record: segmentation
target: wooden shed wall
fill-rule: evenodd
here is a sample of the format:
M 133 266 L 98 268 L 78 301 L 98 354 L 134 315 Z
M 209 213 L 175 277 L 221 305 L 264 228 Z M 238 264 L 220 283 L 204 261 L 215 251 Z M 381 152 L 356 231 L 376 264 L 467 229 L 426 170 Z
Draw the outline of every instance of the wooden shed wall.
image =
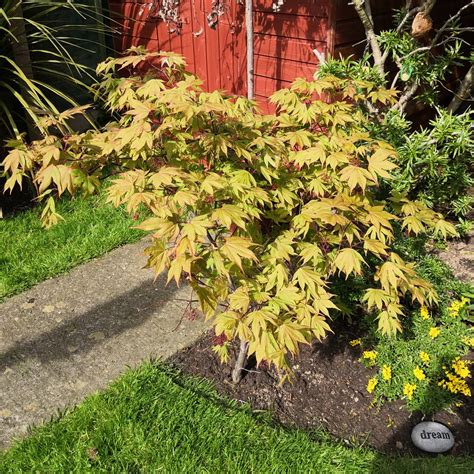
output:
M 167 25 L 160 19 L 153 17 L 150 7 L 151 3 L 147 0 L 110 0 L 109 7 L 114 19 L 119 22 L 120 34 L 115 37 L 115 45 L 117 50 L 122 51 L 132 46 L 143 45 L 152 50 L 174 51 L 181 54 L 186 58 L 189 69 L 203 80 L 205 88 L 209 90 L 224 89 L 231 93 L 241 93 L 246 89 L 245 66 L 245 40 L 238 25 L 243 19 L 239 19 L 240 14 L 237 10 L 236 2 L 231 2 L 231 9 L 222 17 L 218 28 L 212 29 L 207 26 L 206 17 L 211 9 L 212 0 L 186 0 L 181 2 L 180 15 L 183 20 L 183 26 L 179 34 L 170 31 Z
M 116 48 L 121 52 L 131 46 L 143 45 L 152 50 L 168 50 L 180 53 L 186 57 L 189 69 L 203 80 L 206 90 L 223 89 L 230 93 L 245 95 L 247 90 L 246 75 L 246 37 L 244 25 L 245 17 L 244 2 L 229 1 L 225 14 L 219 18 L 219 23 L 216 29 L 209 28 L 205 19 L 211 10 L 212 0 L 181 0 L 180 15 L 183 20 L 183 26 L 179 35 L 169 31 L 164 22 L 150 15 L 150 0 L 110 0 L 109 7 L 119 25 L 120 32 L 115 41 Z M 317 58 L 314 49 L 326 54 L 332 50 L 331 36 L 333 0 L 302 0 L 298 2 L 287 1 L 278 13 L 272 10 L 272 0 L 254 0 L 255 93 L 257 98 L 264 99 L 276 90 L 289 85 L 294 78 L 303 76 L 311 79 L 317 67 Z
M 254 11 L 254 17 L 255 79 L 255 90 L 256 98 L 263 99 L 267 97 L 277 90 L 287 86 L 297 77 L 311 78 L 315 72 L 318 62 L 314 49 L 326 55 L 331 49 L 330 39 L 332 4 L 332 0 L 323 0 L 316 2 L 312 0 L 286 1 L 277 13 L 272 10 L 272 0 L 255 0 Z
M 335 31 L 335 36 L 333 54 L 337 58 L 340 54 L 344 57 L 351 55 L 360 56 L 363 52 L 366 45 L 364 28 L 353 5 L 349 5 L 348 0 L 336 0 L 333 2 L 334 8 L 334 22 L 333 27 Z M 391 25 L 393 8 L 399 8 L 404 4 L 404 0 L 385 0 L 383 1 L 376 1 L 371 3 L 374 22 L 378 30 L 388 29 Z
M 254 0 L 255 95 L 259 99 L 264 100 L 276 90 L 288 86 L 295 77 L 312 77 L 317 67 L 318 61 L 313 49 L 321 53 L 346 56 L 350 54 L 360 55 L 365 47 L 365 34 L 361 23 L 353 6 L 346 0 L 286 0 L 279 12 L 273 11 L 273 0 Z M 174 51 L 184 55 L 187 60 L 189 69 L 204 81 L 204 86 L 207 90 L 222 89 L 230 93 L 245 95 L 247 90 L 246 75 L 246 55 L 245 12 L 244 1 L 228 0 L 226 11 L 220 18 L 216 29 L 209 28 L 206 19 L 212 8 L 212 0 L 180 0 L 180 16 L 183 20 L 183 26 L 179 35 L 175 32 L 171 32 L 164 22 L 150 15 L 151 0 L 109 0 L 110 10 L 116 13 L 120 32 L 116 39 L 117 50 L 123 50 L 133 45 L 145 45 L 148 49 Z M 405 0 L 372 1 L 373 16 L 379 30 L 390 27 L 393 9 L 404 5 Z M 435 23 L 439 24 L 440 18 L 459 9 L 467 0 L 438 1 L 432 13 Z

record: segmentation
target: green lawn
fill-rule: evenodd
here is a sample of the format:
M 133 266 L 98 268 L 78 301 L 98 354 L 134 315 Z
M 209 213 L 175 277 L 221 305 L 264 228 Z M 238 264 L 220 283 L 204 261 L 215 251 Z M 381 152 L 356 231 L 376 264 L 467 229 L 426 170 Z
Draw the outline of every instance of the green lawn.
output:
M 99 256 L 120 245 L 138 240 L 144 233 L 130 228 L 135 222 L 122 210 L 105 203 L 103 195 L 85 199 L 62 200 L 58 205 L 58 210 L 65 220 L 49 230 L 42 229 L 39 217 L 41 209 L 37 208 L 26 211 L 0 221 L 0 301 L 6 297 L 20 292 L 43 280 L 69 270 L 78 264 Z
M 104 392 L 90 397 L 78 407 L 54 421 L 34 430 L 30 437 L 15 445 L 0 457 L 0 473 L 38 472 L 45 473 L 72 472 L 119 472 L 214 473 L 351 473 L 471 473 L 474 469 L 474 458 L 457 458 L 450 456 L 415 458 L 390 458 L 363 447 L 349 447 L 333 440 L 323 433 L 306 434 L 298 431 L 291 431 L 271 425 L 267 417 L 256 418 L 246 407 L 238 408 L 236 404 L 219 398 L 208 383 L 179 375 L 162 365 L 147 363 L 138 369 L 129 371 Z

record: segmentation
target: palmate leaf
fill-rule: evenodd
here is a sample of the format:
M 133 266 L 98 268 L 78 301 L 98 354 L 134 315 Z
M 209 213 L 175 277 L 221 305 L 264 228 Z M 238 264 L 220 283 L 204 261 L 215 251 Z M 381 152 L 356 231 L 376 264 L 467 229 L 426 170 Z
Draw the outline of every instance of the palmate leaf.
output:
M 393 299 L 393 296 L 384 290 L 375 288 L 370 288 L 365 291 L 362 301 L 367 303 L 367 307 L 369 310 L 375 307 L 379 310 L 382 310 L 382 308 L 387 306 Z
M 251 328 L 252 334 L 254 339 L 261 337 L 262 332 L 265 332 L 269 330 L 269 326 L 275 326 L 277 323 L 277 319 L 275 315 L 270 311 L 265 309 L 253 311 L 246 316 L 245 321 Z
M 398 291 L 399 283 L 402 282 L 408 283 L 408 282 L 403 270 L 395 263 L 390 261 L 388 261 L 381 265 L 376 273 L 375 277 L 376 281 L 380 281 L 383 289 L 389 293 L 393 290 Z
M 297 303 L 303 299 L 303 295 L 299 289 L 295 285 L 289 284 L 279 290 L 269 304 L 273 308 L 277 311 L 283 310 L 288 311 L 292 310 L 297 304 Z
M 338 252 L 334 262 L 335 267 L 341 272 L 345 274 L 347 279 L 350 274 L 360 275 L 362 273 L 362 269 L 361 265 L 365 262 L 362 256 L 355 250 L 351 248 L 345 248 Z
M 339 309 L 330 298 L 333 296 L 327 293 L 323 293 L 312 301 L 312 306 L 316 315 L 322 314 L 328 317 L 331 315 L 329 310 L 333 309 L 338 311 Z
M 256 245 L 249 239 L 241 237 L 228 237 L 225 239 L 225 243 L 220 249 L 220 253 L 229 260 L 233 263 L 235 263 L 243 272 L 242 263 L 243 258 L 254 261 L 257 261 L 257 258 L 253 251 L 250 248 Z
M 233 225 L 245 230 L 246 226 L 245 220 L 249 218 L 246 213 L 241 209 L 235 205 L 231 205 L 225 204 L 220 208 L 216 209 L 212 214 L 211 219 L 220 222 L 229 229 L 231 229 Z
M 319 340 L 323 339 L 327 334 L 327 332 L 332 332 L 332 331 L 328 323 L 327 324 L 326 316 L 320 313 L 311 305 L 304 302 L 300 303 L 296 309 L 297 318 L 298 322 L 308 330 L 309 330 L 311 334 Z
M 206 318 L 206 320 L 213 316 L 216 310 L 217 306 L 217 298 L 215 293 L 213 289 L 208 287 L 202 286 L 192 280 L 191 285 L 194 291 L 198 297 L 202 311 Z
M 197 238 L 202 242 L 206 241 L 208 229 L 213 228 L 213 223 L 209 220 L 209 216 L 205 215 L 194 217 L 191 221 L 190 221 L 182 226 L 181 231 L 182 235 L 189 237 L 189 239 L 193 241 Z
M 379 148 L 372 156 L 368 158 L 368 169 L 375 181 L 377 181 L 377 176 L 387 179 L 392 178 L 389 172 L 397 168 L 397 165 L 389 161 L 388 158 L 396 156 L 396 151 L 389 149 Z
M 349 165 L 342 169 L 340 175 L 341 180 L 346 181 L 349 186 L 349 188 L 352 192 L 358 185 L 364 192 L 368 182 L 369 184 L 373 183 L 372 177 L 370 173 L 365 169 L 358 166 Z
M 414 234 L 417 235 L 425 231 L 425 227 L 420 219 L 419 219 L 415 216 L 406 216 L 402 221 L 402 228 L 406 228 L 409 232 Z
M 382 242 L 380 240 L 364 238 L 364 250 L 369 251 L 374 254 L 377 255 L 387 255 L 387 245 L 386 245 Z
M 261 332 L 259 339 L 258 337 L 250 341 L 248 351 L 250 355 L 255 354 L 258 365 L 264 360 L 275 362 L 280 362 L 280 368 L 284 360 L 284 352 L 282 353 L 281 349 L 272 331 Z
M 442 219 L 440 219 L 436 222 L 434 230 L 435 234 L 436 235 L 441 236 L 446 239 L 449 236 L 455 237 L 459 235 L 455 227 L 450 223 Z
M 278 291 L 289 282 L 289 272 L 286 266 L 280 263 L 279 262 L 276 266 L 270 268 L 273 270 L 269 270 L 265 276 L 266 285 L 264 290 L 268 292 L 275 288 L 277 292 Z
M 250 298 L 248 293 L 248 289 L 244 287 L 238 287 L 233 293 L 228 296 L 230 305 L 230 309 L 242 312 L 242 313 L 246 313 L 249 307 L 250 303 Z
M 215 191 L 224 188 L 226 184 L 227 180 L 223 177 L 215 173 L 209 173 L 204 179 L 201 184 L 201 191 L 213 196 Z
M 318 288 L 325 286 L 325 284 L 320 275 L 311 268 L 306 266 L 298 269 L 294 274 L 293 281 L 296 281 L 301 289 L 308 291 L 311 296 L 315 298 L 318 296 Z
M 155 280 L 165 269 L 169 267 L 170 263 L 170 256 L 164 240 L 157 238 L 152 242 L 152 244 L 145 249 L 145 254 L 148 255 L 148 259 L 147 266 L 153 270 L 155 274 Z
M 222 312 L 217 315 L 216 316 L 214 323 L 216 335 L 225 334 L 228 338 L 232 338 L 235 330 L 236 330 L 241 317 L 240 314 L 234 311 L 225 311 L 227 312 Z
M 322 252 L 317 244 L 304 242 L 300 245 L 301 251 L 300 249 L 299 256 L 301 257 L 304 264 L 311 262 L 315 265 L 322 257 Z
M 390 335 L 394 335 L 398 332 L 402 332 L 402 327 L 399 319 L 396 314 L 392 314 L 387 311 L 382 311 L 378 316 L 378 329 L 384 334 Z
M 306 337 L 307 332 L 303 326 L 295 322 L 290 321 L 286 321 L 276 329 L 277 338 L 281 345 L 289 350 L 291 354 L 296 355 L 298 352 L 298 348 L 299 344 L 308 344 Z

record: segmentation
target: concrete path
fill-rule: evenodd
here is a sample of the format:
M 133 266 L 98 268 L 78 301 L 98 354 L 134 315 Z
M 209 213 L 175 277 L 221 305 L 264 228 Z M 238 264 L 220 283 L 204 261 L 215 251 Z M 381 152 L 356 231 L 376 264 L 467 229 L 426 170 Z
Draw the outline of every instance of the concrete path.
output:
M 173 284 L 166 288 L 162 279 L 154 283 L 151 271 L 142 269 L 146 260 L 142 252 L 147 243 L 143 241 L 114 250 L 103 257 L 78 267 L 66 275 L 48 280 L 0 305 L 0 449 L 7 447 L 13 438 L 25 433 L 28 426 L 48 419 L 60 409 L 78 404 L 86 395 L 106 386 L 129 367 L 134 366 L 151 357 L 167 357 L 179 349 L 191 343 L 201 334 L 205 327 L 203 321 L 190 321 L 182 316 L 190 292 L 188 287 L 177 289 Z

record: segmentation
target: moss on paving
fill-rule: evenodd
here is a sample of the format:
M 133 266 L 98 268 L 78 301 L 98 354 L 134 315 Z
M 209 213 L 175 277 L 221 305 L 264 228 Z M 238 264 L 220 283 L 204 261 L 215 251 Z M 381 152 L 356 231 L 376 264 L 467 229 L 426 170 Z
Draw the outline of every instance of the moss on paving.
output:
M 123 244 L 136 241 L 143 236 L 143 232 L 130 228 L 136 223 L 121 209 L 116 209 L 111 205 L 105 203 L 104 194 L 86 199 L 79 198 L 60 201 L 58 205 L 58 212 L 66 219 L 47 231 L 41 227 L 40 217 L 41 209 L 37 207 L 0 220 L 0 301 L 6 297 L 16 294 L 46 279 L 67 271 L 79 264 L 101 255 Z
M 322 432 L 307 433 L 287 430 L 271 424 L 266 416 L 257 417 L 246 407 L 238 407 L 236 403 L 219 398 L 207 382 L 183 376 L 161 364 L 146 363 L 136 370 L 130 370 L 104 392 L 90 397 L 78 407 L 44 426 L 34 429 L 31 435 L 0 456 L 0 473 L 40 472 L 129 472 L 276 473 L 316 472 L 321 473 L 412 473 L 471 473 L 474 468 L 474 457 L 457 458 L 447 455 L 418 458 L 391 458 L 364 447 L 350 447 L 335 441 Z

